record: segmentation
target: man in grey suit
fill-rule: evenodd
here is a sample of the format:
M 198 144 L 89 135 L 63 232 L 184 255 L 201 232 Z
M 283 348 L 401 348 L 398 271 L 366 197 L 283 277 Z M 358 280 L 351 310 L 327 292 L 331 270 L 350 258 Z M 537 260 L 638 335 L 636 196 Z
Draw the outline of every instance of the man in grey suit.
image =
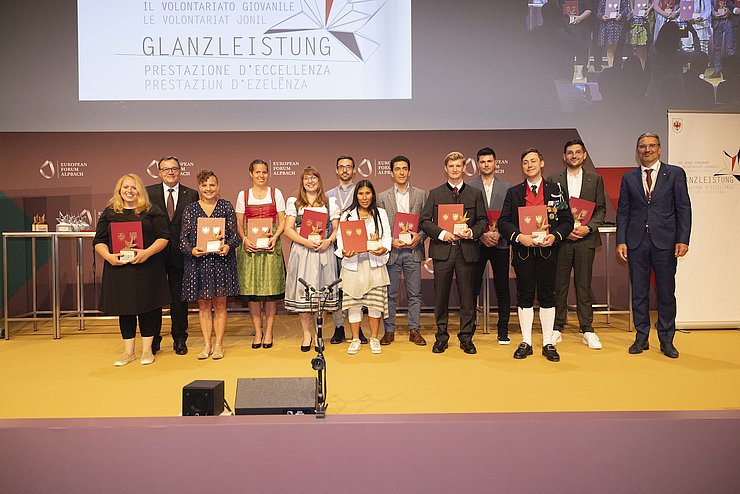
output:
M 407 315 L 409 332 L 409 341 L 422 346 L 427 344 L 420 332 L 421 288 L 421 262 L 425 260 L 424 234 L 418 232 L 418 223 L 412 231 L 410 244 L 396 238 L 392 239 L 392 248 L 386 265 L 391 283 L 388 290 L 388 317 L 384 319 L 384 334 L 380 341 L 380 345 L 389 345 L 394 341 L 396 325 L 396 312 L 398 288 L 402 271 L 405 283 L 408 303 Z M 425 191 L 411 186 L 409 182 L 410 174 L 410 159 L 404 156 L 396 156 L 390 162 L 391 176 L 394 182 L 392 187 L 378 194 L 377 203 L 378 207 L 385 209 L 392 229 L 395 230 L 396 216 L 397 212 L 414 214 L 420 217 L 424 202 Z
M 603 181 L 601 175 L 583 169 L 583 165 L 588 156 L 584 143 L 579 138 L 565 143 L 563 157 L 566 167 L 561 171 L 548 177 L 548 181 L 557 185 L 570 203 L 570 198 L 578 198 L 596 203 L 588 224 L 574 226 L 573 230 L 560 245 L 555 282 L 556 294 L 556 312 L 552 344 L 562 341 L 561 333 L 567 321 L 567 304 L 571 270 L 573 272 L 576 297 L 577 314 L 583 343 L 592 349 L 601 349 L 602 345 L 593 328 L 593 300 L 591 287 L 593 262 L 596 248 L 602 244 L 598 230 L 603 222 L 606 212 L 606 204 Z
M 497 336 L 498 343 L 502 345 L 510 345 L 510 339 L 508 335 L 508 327 L 510 316 L 509 266 L 510 260 L 509 245 L 492 224 L 487 231 L 480 237 L 480 259 L 478 265 L 478 273 L 475 280 L 475 297 L 479 296 L 483 279 L 486 277 L 486 266 L 489 261 L 493 269 L 494 283 L 498 308 Z M 482 191 L 487 211 L 496 211 L 501 212 L 506 193 L 511 185 L 503 180 L 495 178 L 496 162 L 495 151 L 491 148 L 487 147 L 478 151 L 477 160 L 479 175 L 465 183 Z
M 183 256 L 179 247 L 179 243 L 182 220 L 182 214 L 186 206 L 198 200 L 198 192 L 185 186 L 180 183 L 181 167 L 179 160 L 173 156 L 167 156 L 159 160 L 158 166 L 161 183 L 145 187 L 151 202 L 167 213 L 170 239 L 167 249 L 163 251 L 171 298 L 170 310 L 171 322 L 171 333 L 173 340 L 173 348 L 178 355 L 186 355 L 188 350 L 186 345 L 188 324 L 187 314 L 188 304 L 182 301 Z M 153 353 L 158 352 L 162 338 L 158 333 L 154 338 L 153 345 Z

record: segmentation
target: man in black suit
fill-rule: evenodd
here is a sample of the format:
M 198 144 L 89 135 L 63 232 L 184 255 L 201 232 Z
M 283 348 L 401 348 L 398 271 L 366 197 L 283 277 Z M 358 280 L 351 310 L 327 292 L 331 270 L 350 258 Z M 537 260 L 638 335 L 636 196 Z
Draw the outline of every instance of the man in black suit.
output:
M 628 262 L 632 289 L 631 296 L 636 337 L 635 341 L 629 348 L 629 354 L 638 354 L 648 349 L 648 338 L 650 329 L 649 298 L 651 272 L 655 273 L 656 286 L 658 295 L 658 314 L 657 329 L 661 352 L 669 358 L 677 358 L 679 354 L 673 343 L 676 313 L 675 280 L 677 260 L 688 252 L 692 218 L 691 205 L 688 191 L 686 174 L 683 169 L 660 161 L 660 139 L 655 133 L 644 133 L 637 140 L 637 150 L 640 166 L 624 174 L 621 182 L 617 213 L 617 255 L 620 260 Z
M 480 191 L 463 183 L 464 155 L 458 152 L 451 152 L 445 158 L 444 170 L 447 178 L 447 182 L 431 191 L 420 216 L 420 227 L 430 238 L 429 256 L 434 260 L 435 316 L 437 327 L 436 340 L 431 351 L 435 353 L 445 352 L 449 338 L 448 329 L 448 304 L 453 275 L 456 277 L 460 309 L 460 329 L 458 336 L 462 350 L 468 354 L 475 354 L 477 350 L 472 341 L 474 327 L 475 307 L 474 279 L 476 275 L 479 256 L 479 248 L 478 241 L 487 228 L 488 224 L 483 196 Z M 468 217 L 466 230 L 457 234 L 443 229 L 438 224 L 438 207 L 444 204 L 463 204 L 465 213 Z
M 579 138 L 564 143 L 563 159 L 566 165 L 563 170 L 549 177 L 548 181 L 557 185 L 569 202 L 573 198 L 578 198 L 595 203 L 587 224 L 578 224 L 559 246 L 556 282 L 556 312 L 553 339 L 553 345 L 561 340 L 561 332 L 567 322 L 567 303 L 570 284 L 570 274 L 573 270 L 577 313 L 583 343 L 592 349 L 601 349 L 602 345 L 593 328 L 593 300 L 591 287 L 593 263 L 596 248 L 602 244 L 598 229 L 603 222 L 606 212 L 606 202 L 602 177 L 597 173 L 584 170 L 583 165 L 588 156 L 584 143 Z
M 573 229 L 574 222 L 566 199 L 557 186 L 543 179 L 542 173 L 545 163 L 541 153 L 534 147 L 523 152 L 521 156 L 523 173 L 527 178 L 521 183 L 513 186 L 507 191 L 499 223 L 500 232 L 512 246 L 512 264 L 516 273 L 518 315 L 523 340 L 513 355 L 515 359 L 523 359 L 532 354 L 532 326 L 534 318 L 534 300 L 536 292 L 540 307 L 539 314 L 543 336 L 542 354 L 550 361 L 556 362 L 561 359 L 552 341 L 555 313 L 555 281 L 559 243 L 563 241 Z M 548 228 L 546 234 L 541 238 L 521 232 L 519 220 L 519 207 L 539 205 L 546 207 Z
M 179 355 L 187 355 L 188 303 L 182 301 L 183 256 L 179 247 L 179 243 L 183 210 L 189 204 L 198 200 L 198 192 L 185 186 L 180 183 L 181 168 L 179 160 L 173 156 L 168 156 L 159 160 L 158 166 L 161 183 L 146 187 L 151 202 L 167 213 L 170 237 L 170 242 L 164 252 L 166 269 L 171 297 L 170 313 L 171 317 L 171 332 L 175 353 Z M 162 338 L 159 333 L 154 337 L 153 346 L 154 354 L 159 350 Z

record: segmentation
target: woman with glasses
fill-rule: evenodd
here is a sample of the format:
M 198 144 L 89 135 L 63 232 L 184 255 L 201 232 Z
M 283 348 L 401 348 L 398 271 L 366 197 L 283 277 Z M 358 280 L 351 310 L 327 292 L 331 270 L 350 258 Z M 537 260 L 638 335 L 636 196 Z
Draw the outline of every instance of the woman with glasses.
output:
M 285 235 L 292 242 L 286 278 L 285 306 L 287 310 L 298 313 L 303 332 L 301 351 L 308 352 L 311 348 L 312 338 L 318 347 L 312 326 L 311 313 L 317 311 L 317 305 L 306 299 L 306 290 L 298 280 L 302 279 L 310 286 L 319 289 L 333 283 L 337 278 L 337 268 L 334 248 L 340 212 L 335 198 L 326 198 L 319 172 L 315 168 L 308 166 L 302 171 L 298 191 L 295 197 L 289 198 L 286 207 L 286 220 Z M 322 214 L 332 226 L 330 230 L 325 224 L 316 228 L 317 236 L 310 238 L 299 234 L 307 210 Z M 338 297 L 331 296 L 322 308 L 330 312 L 339 309 Z
M 277 308 L 277 301 L 284 298 L 285 288 L 285 267 L 280 238 L 285 226 L 285 201 L 281 191 L 268 185 L 269 173 L 267 162 L 256 158 L 249 166 L 249 171 L 252 187 L 241 191 L 238 196 L 236 204 L 236 213 L 239 235 L 242 241 L 242 247 L 238 249 L 237 260 L 240 294 L 248 300 L 249 309 L 255 332 L 251 347 L 255 349 L 263 348 L 270 349 L 273 344 L 273 329 Z M 248 228 L 249 219 L 266 219 L 272 219 L 272 227 L 265 247 L 261 247 L 249 239 Z M 265 324 L 263 332 L 262 317 L 263 310 L 265 315 Z
M 184 271 L 182 293 L 184 301 L 198 301 L 199 320 L 204 340 L 203 350 L 196 356 L 200 360 L 204 360 L 211 356 L 215 361 L 224 357 L 223 339 L 225 334 L 227 318 L 227 297 L 239 295 L 239 289 L 236 272 L 236 262 L 235 251 L 239 245 L 234 208 L 229 202 L 221 198 L 218 179 L 212 171 L 204 170 L 198 173 L 197 179 L 200 199 L 186 207 L 183 216 L 183 222 L 180 240 L 180 248 L 184 255 Z M 225 231 L 218 233 L 209 231 L 213 238 L 222 241 L 218 251 L 210 252 L 197 244 L 199 218 L 225 218 Z M 212 336 L 215 331 L 215 345 L 212 346 Z

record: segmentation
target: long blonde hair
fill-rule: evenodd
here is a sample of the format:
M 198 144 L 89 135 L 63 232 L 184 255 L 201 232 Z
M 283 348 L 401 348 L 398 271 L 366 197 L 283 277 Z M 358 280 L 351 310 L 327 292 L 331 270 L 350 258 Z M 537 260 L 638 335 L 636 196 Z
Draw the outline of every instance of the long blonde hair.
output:
M 124 201 L 120 193 L 124 180 L 128 178 L 133 180 L 139 193 L 138 200 L 135 208 L 135 212 L 137 215 L 147 211 L 152 207 L 146 190 L 141 179 L 138 175 L 131 173 L 124 175 L 118 179 L 112 196 L 107 205 L 112 208 L 117 213 L 122 213 L 124 209 Z

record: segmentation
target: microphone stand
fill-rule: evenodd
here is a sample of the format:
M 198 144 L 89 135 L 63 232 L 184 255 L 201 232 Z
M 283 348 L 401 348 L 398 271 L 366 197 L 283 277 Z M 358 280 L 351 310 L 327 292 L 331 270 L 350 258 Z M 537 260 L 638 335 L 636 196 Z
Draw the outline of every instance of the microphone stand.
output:
M 334 287 L 341 282 L 341 278 L 318 290 L 299 277 L 299 282 L 304 286 L 305 290 L 304 298 L 308 301 L 311 308 L 316 307 L 318 312 L 311 311 L 312 314 L 316 313 L 317 355 L 311 361 L 311 366 L 317 373 L 317 400 L 316 415 L 317 419 L 324 419 L 328 405 L 326 400 L 327 396 L 327 383 L 326 360 L 324 356 L 324 347 L 322 330 L 323 326 L 323 312 L 327 302 L 334 292 Z

